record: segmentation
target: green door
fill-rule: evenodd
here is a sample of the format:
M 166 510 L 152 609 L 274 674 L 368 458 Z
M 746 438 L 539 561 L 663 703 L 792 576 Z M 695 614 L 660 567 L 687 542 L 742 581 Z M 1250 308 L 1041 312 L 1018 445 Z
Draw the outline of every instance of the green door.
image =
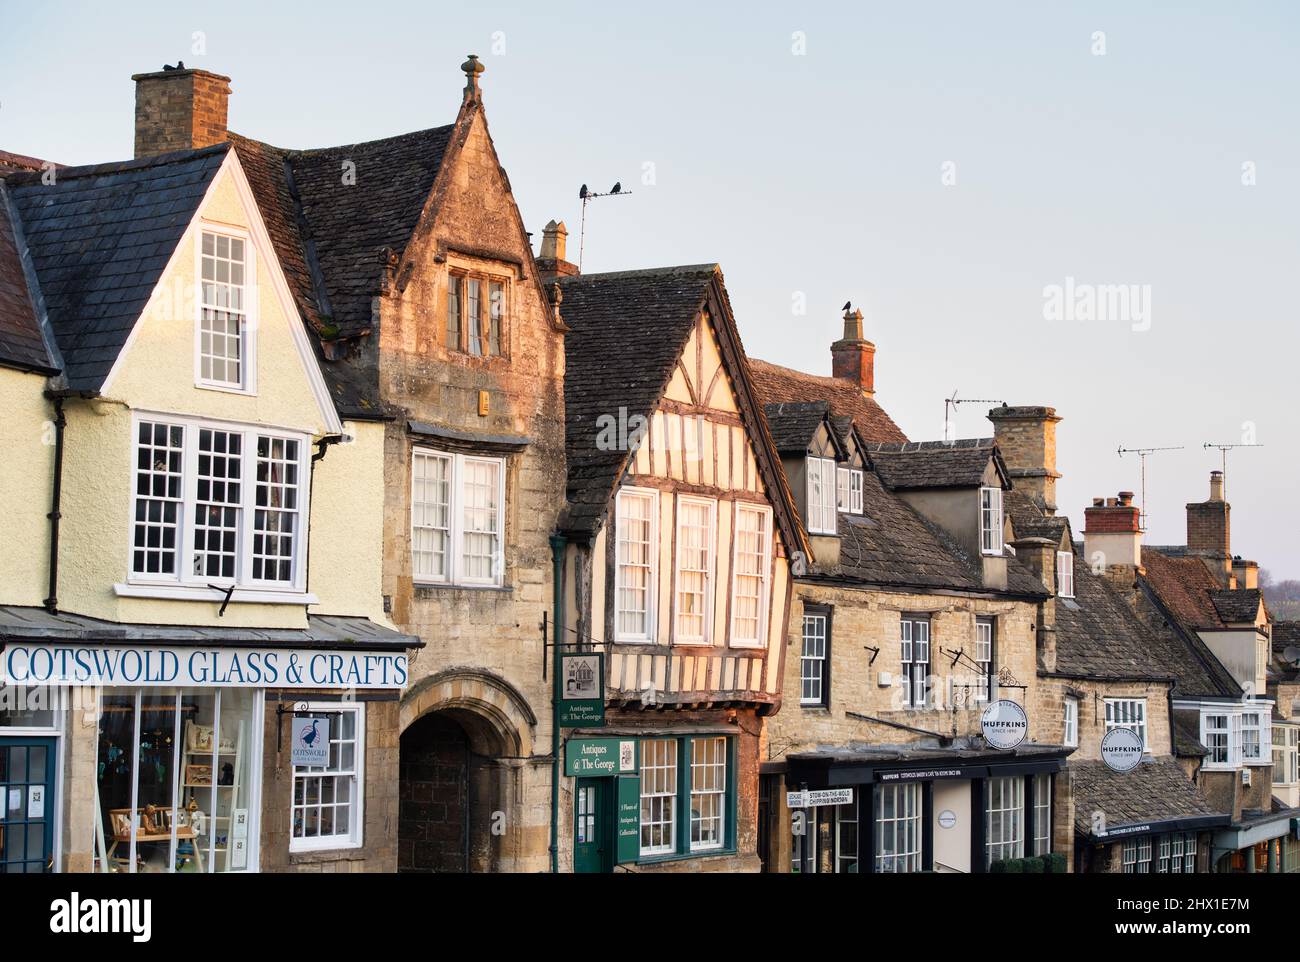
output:
M 611 871 L 613 866 L 613 844 L 611 800 L 611 780 L 606 778 L 576 779 L 574 809 L 574 825 L 575 839 L 574 871 L 580 873 L 602 873 Z
M 0 737 L 0 873 L 42 873 L 51 870 L 54 828 L 53 805 L 56 752 L 54 738 Z

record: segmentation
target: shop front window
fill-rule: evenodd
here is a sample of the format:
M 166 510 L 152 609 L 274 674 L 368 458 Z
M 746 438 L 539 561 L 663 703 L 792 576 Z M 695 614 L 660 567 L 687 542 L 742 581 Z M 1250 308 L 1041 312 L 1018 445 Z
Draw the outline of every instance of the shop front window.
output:
M 986 828 L 987 864 L 1000 860 L 1024 857 L 1024 778 L 1020 776 L 1007 776 L 989 779 L 987 783 Z
M 362 842 L 362 768 L 364 756 L 364 705 L 326 704 L 308 706 L 314 737 L 328 737 L 329 751 L 327 764 L 323 766 L 294 766 L 291 851 L 298 851 L 358 847 Z M 309 720 L 298 716 L 293 723 L 304 726 Z M 327 732 L 320 728 L 319 721 L 326 719 Z
M 93 842 L 97 868 L 102 871 L 163 873 L 244 871 L 253 869 L 258 805 L 254 790 L 254 759 L 260 756 L 257 719 L 261 717 L 261 692 L 251 689 L 117 690 L 100 698 L 96 794 L 100 817 Z
M 918 781 L 900 784 L 879 786 L 876 793 L 875 829 L 876 843 L 875 847 L 876 871 L 883 873 L 902 873 L 919 872 L 922 868 L 922 786 Z

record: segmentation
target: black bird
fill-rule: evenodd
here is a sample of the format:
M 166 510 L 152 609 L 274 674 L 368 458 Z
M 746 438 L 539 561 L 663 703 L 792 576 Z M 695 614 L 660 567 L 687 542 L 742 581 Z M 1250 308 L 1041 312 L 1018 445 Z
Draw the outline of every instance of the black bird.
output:
M 588 186 L 584 183 L 580 188 L 579 194 L 579 198 L 585 200 L 588 195 Z
M 851 302 L 847 300 L 845 304 L 842 309 L 846 312 L 850 310 L 851 306 Z
M 621 182 L 616 182 L 610 193 L 617 194 L 621 192 Z

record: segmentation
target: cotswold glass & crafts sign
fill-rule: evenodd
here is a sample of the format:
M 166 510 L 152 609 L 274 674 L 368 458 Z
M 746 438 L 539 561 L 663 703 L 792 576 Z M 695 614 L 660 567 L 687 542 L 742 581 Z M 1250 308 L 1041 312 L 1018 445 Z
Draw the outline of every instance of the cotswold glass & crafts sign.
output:
M 406 686 L 409 660 L 404 652 L 334 651 L 291 649 L 33 645 L 8 645 L 0 655 L 0 682 L 13 685 L 243 687 L 247 688 L 376 689 L 400 689 Z

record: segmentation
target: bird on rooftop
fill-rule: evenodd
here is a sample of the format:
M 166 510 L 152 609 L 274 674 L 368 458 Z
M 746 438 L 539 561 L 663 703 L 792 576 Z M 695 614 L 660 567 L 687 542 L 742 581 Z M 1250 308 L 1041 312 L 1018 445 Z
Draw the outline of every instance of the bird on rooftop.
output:
M 851 301 L 846 301 L 846 302 L 842 309 L 847 312 L 851 309 Z

